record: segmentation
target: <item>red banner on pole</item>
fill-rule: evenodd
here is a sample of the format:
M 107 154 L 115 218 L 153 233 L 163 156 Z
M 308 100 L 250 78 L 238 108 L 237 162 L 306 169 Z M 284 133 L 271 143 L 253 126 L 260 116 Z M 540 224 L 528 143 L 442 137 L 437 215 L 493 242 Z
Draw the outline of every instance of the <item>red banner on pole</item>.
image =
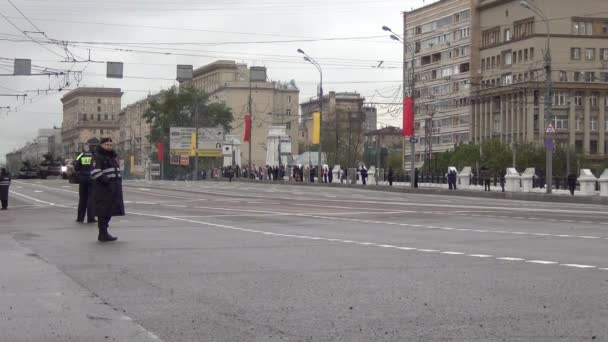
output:
M 157 158 L 159 162 L 162 162 L 163 160 L 163 144 L 161 143 L 157 143 L 157 150 L 158 150 L 157 154 Z
M 251 118 L 250 114 L 246 114 L 244 117 L 245 122 L 245 126 L 244 139 L 242 139 L 246 142 L 248 142 L 250 141 L 251 129 Z
M 411 136 L 409 137 L 414 136 L 414 120 L 413 105 L 413 101 L 411 97 L 405 97 L 403 104 L 403 137 Z

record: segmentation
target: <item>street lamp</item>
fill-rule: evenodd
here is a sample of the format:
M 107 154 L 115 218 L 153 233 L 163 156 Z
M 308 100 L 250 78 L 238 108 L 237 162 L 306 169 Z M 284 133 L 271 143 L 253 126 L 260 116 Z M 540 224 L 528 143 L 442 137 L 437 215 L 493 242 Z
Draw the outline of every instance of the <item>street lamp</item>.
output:
M 520 5 L 525 8 L 540 16 L 546 25 L 547 37 L 545 54 L 544 58 L 545 62 L 546 88 L 545 101 L 545 116 L 543 119 L 546 124 L 551 122 L 552 108 L 552 61 L 550 50 L 550 36 L 551 38 L 549 21 L 547 17 L 544 13 L 535 3 L 530 0 L 521 0 Z M 545 137 L 546 141 L 545 145 L 546 149 L 546 182 L 547 186 L 546 193 L 551 195 L 552 191 L 552 161 L 553 145 L 552 141 L 553 137 L 550 135 L 554 133 L 545 130 L 547 136 Z M 540 129 L 546 129 L 544 127 Z
M 382 30 L 392 33 L 390 36 L 391 39 L 403 44 L 403 98 L 405 99 L 407 92 L 406 90 L 407 86 L 407 75 L 406 52 L 408 48 L 411 53 L 411 58 L 412 62 L 411 67 L 411 76 L 409 84 L 412 102 L 412 108 L 415 108 L 414 102 L 415 78 L 415 51 L 409 43 L 402 37 L 394 32 L 388 26 L 382 26 Z M 415 150 L 416 134 L 414 129 L 412 135 L 410 138 L 411 153 L 410 160 L 410 179 L 411 187 L 415 188 Z M 412 120 L 415 115 L 415 111 L 412 114 Z
M 320 76 L 319 99 L 319 117 L 320 124 L 322 124 L 323 102 L 323 76 L 322 69 L 318 62 L 308 55 L 301 49 L 297 49 L 297 52 L 304 55 L 304 60 L 312 64 L 316 67 L 319 72 Z M 317 173 L 319 182 L 323 181 L 321 178 L 322 162 L 322 144 L 321 135 L 322 129 L 320 129 L 319 143 L 318 162 L 318 168 Z

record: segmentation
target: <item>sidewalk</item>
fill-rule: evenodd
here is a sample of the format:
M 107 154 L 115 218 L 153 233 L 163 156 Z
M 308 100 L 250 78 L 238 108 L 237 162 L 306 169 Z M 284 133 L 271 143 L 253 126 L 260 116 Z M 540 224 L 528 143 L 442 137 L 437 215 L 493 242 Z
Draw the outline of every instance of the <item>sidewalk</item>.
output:
M 268 181 L 252 180 L 240 178 L 232 180 L 233 182 L 240 182 L 284 185 L 337 187 L 348 188 L 365 189 L 377 191 L 406 193 L 429 194 L 450 196 L 473 197 L 499 199 L 564 203 L 588 204 L 599 205 L 608 205 L 608 197 L 600 197 L 598 192 L 594 195 L 584 195 L 577 193 L 573 196 L 566 190 L 554 190 L 552 195 L 547 195 L 544 189 L 534 189 L 530 192 L 501 192 L 500 186 L 491 186 L 491 192 L 484 192 L 482 186 L 470 186 L 466 188 L 459 187 L 457 191 L 450 191 L 447 184 L 420 183 L 418 189 L 412 189 L 409 183 L 393 183 L 393 187 L 389 187 L 387 182 L 380 182 L 376 185 L 368 182 L 368 185 L 339 183 L 324 184 L 304 182 L 274 181 Z M 215 179 L 211 181 L 229 181 L 222 179 Z
M 16 242 L 9 233 L 0 232 L 0 308 L 0 341 L 23 342 L 107 341 L 136 342 L 161 341 L 158 337 L 137 324 L 130 318 L 113 309 L 100 298 L 80 286 L 54 266 L 48 263 L 30 250 Z

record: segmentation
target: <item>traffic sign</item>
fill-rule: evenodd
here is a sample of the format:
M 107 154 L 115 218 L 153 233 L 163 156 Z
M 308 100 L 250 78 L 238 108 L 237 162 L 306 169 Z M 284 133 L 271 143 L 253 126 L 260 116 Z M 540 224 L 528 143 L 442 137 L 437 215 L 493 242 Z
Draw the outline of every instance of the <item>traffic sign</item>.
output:
M 414 137 L 411 137 L 410 139 L 410 143 L 416 144 L 418 143 L 418 139 Z
M 550 134 L 552 134 L 556 132 L 555 129 L 552 124 L 549 124 L 546 129 L 545 133 Z

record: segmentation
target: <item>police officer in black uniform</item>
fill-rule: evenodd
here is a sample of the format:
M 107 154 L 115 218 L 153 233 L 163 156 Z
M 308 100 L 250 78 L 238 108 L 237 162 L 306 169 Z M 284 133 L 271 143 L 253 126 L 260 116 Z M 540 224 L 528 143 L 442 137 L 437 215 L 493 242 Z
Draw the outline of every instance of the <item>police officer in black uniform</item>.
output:
M 96 222 L 93 207 L 93 186 L 91 176 L 91 172 L 93 169 L 93 162 L 94 156 L 92 152 L 96 149 L 94 145 L 89 145 L 89 151 L 82 152 L 76 159 L 74 170 L 78 173 L 79 181 L 79 202 L 76 222 L 83 223 L 86 213 L 87 219 L 87 223 L 92 223 Z
M 111 138 L 104 138 L 100 140 L 100 145 L 95 154 L 93 168 L 91 174 L 94 184 L 94 194 L 95 212 L 99 220 L 98 225 L 99 231 L 98 240 L 101 242 L 108 242 L 117 240 L 118 239 L 108 233 L 109 222 L 113 216 L 124 216 L 125 212 L 123 198 L 121 173 L 117 155 L 113 150 L 113 143 Z
M 1 210 L 7 210 L 8 206 L 8 201 L 9 187 L 11 182 L 11 178 L 5 168 L 0 169 L 0 192 Z

